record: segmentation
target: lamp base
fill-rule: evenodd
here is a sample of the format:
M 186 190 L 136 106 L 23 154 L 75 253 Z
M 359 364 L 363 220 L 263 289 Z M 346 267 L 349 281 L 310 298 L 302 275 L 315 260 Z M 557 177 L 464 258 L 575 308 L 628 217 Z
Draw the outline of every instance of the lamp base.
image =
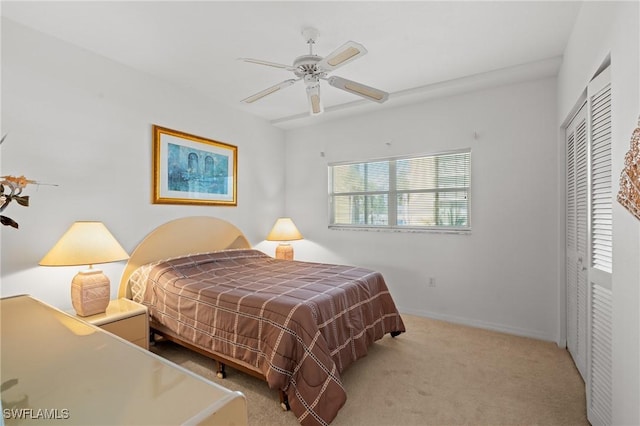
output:
M 89 269 L 90 270 L 80 272 L 73 278 L 71 286 L 71 295 L 73 308 L 79 316 L 89 316 L 105 312 L 110 300 L 110 282 L 108 278 L 101 270 Z
M 294 252 L 293 248 L 290 244 L 286 244 L 280 243 L 276 248 L 275 255 L 276 253 L 276 259 L 289 260 L 293 260 L 294 256 Z

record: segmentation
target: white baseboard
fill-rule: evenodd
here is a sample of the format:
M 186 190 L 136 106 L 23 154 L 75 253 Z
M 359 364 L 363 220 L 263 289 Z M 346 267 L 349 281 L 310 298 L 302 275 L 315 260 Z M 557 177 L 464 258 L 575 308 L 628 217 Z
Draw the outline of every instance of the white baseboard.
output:
M 398 307 L 399 312 L 448 322 L 468 326 L 514 335 L 552 342 L 559 343 L 556 337 L 552 336 L 533 330 L 526 329 L 499 324 L 462 317 L 421 310 L 411 309 L 403 309 L 402 307 Z

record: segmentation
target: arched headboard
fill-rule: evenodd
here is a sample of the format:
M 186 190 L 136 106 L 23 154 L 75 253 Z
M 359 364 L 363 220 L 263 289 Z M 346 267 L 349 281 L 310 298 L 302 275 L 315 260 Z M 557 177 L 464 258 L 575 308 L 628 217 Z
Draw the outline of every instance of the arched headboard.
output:
M 158 260 L 197 253 L 209 252 L 219 250 L 237 248 L 251 248 L 250 244 L 242 232 L 234 225 L 224 220 L 212 217 L 197 216 L 177 219 L 161 225 L 149 233 L 132 252 L 123 272 L 120 282 L 118 296 L 130 298 L 128 283 L 129 278 L 135 269 L 145 264 Z

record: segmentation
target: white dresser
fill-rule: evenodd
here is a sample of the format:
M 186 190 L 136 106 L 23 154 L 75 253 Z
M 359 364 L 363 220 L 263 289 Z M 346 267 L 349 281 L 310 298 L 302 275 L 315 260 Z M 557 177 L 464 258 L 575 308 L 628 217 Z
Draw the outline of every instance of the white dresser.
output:
M 3 419 L 5 424 L 124 425 L 247 425 L 247 407 L 244 395 L 224 388 L 101 329 L 28 296 L 14 296 L 0 300 L 0 373 Z

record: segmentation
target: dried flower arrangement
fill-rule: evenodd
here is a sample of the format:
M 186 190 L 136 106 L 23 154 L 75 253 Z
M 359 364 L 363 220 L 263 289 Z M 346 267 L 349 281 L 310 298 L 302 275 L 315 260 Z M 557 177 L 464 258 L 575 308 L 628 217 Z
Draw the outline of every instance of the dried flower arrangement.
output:
M 3 212 L 12 200 L 14 200 L 20 205 L 27 207 L 29 204 L 29 196 L 25 196 L 21 195 L 23 189 L 30 183 L 38 183 L 27 179 L 23 176 L 18 177 L 10 176 L 2 176 L 0 182 L 0 212 Z M 16 221 L 4 215 L 0 215 L 0 224 L 17 228 L 20 227 Z M 8 188 L 9 192 L 5 194 L 5 189 Z
M 633 133 L 631 139 L 630 148 L 625 157 L 625 166 L 621 174 L 620 181 L 620 188 L 617 197 L 618 202 L 626 208 L 633 215 L 640 220 L 640 117 L 638 121 L 638 126 Z
M 4 211 L 11 201 L 15 200 L 20 205 L 27 207 L 29 204 L 29 196 L 25 195 L 21 195 L 23 189 L 29 184 L 41 184 L 38 182 L 25 178 L 25 176 L 21 176 L 17 177 L 13 176 L 2 176 L 0 179 L 0 213 Z M 19 227 L 18 223 L 14 220 L 4 215 L 0 215 L 0 223 L 5 226 L 9 226 L 15 228 Z M 7 135 L 5 134 L 0 140 L 0 144 L 3 143 Z

